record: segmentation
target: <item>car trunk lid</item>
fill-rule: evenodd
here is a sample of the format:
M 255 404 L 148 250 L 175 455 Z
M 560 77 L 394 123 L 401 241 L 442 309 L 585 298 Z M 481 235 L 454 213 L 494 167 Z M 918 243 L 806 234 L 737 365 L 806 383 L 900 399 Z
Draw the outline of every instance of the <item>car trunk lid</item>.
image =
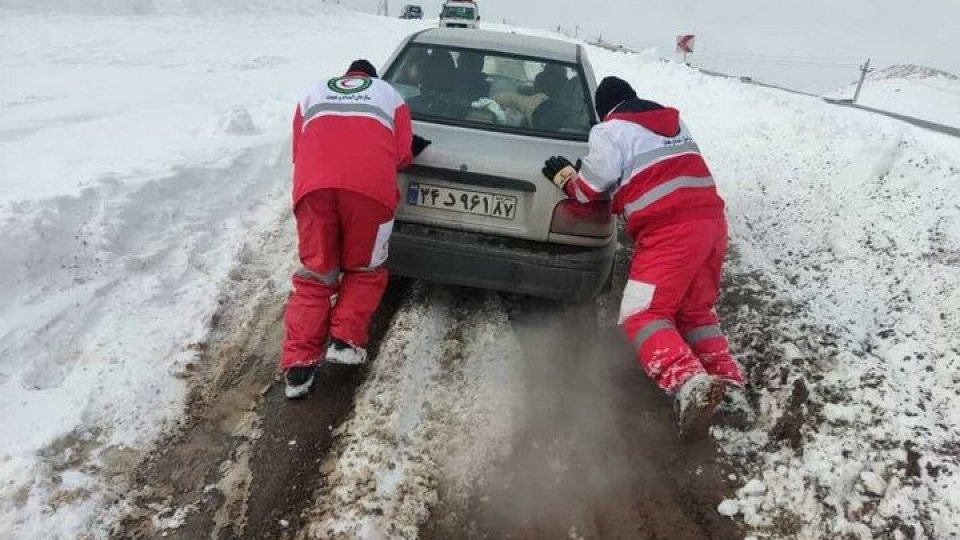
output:
M 413 125 L 416 133 L 433 142 L 416 160 L 414 166 L 399 175 L 401 200 L 397 220 L 546 242 L 550 233 L 551 216 L 558 202 L 565 198 L 562 192 L 541 174 L 544 160 L 553 155 L 562 155 L 573 161 L 585 155 L 588 146 L 585 142 L 553 139 L 417 121 Z

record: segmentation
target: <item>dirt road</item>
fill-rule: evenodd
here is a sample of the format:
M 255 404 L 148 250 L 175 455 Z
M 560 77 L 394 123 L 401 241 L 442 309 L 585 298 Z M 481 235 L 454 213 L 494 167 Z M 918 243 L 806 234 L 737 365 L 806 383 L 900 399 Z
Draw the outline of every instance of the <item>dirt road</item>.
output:
M 742 537 L 731 521 L 718 515 L 715 507 L 732 489 L 712 442 L 686 447 L 675 442 L 669 404 L 645 379 L 612 327 L 601 322 L 596 305 L 568 308 L 529 299 L 393 281 L 374 325 L 372 352 L 387 347 L 369 368 L 323 367 L 311 398 L 295 403 L 285 402 L 276 368 L 282 331 L 283 295 L 263 290 L 255 302 L 226 303 L 213 340 L 205 346 L 204 368 L 196 375 L 188 420 L 138 470 L 114 538 L 216 539 L 308 538 L 541 539 L 732 539 Z M 430 324 L 436 325 L 436 347 L 416 343 Z M 390 396 L 390 388 L 407 384 L 407 395 Z M 240 279 L 255 279 L 256 260 Z M 500 370 L 499 378 L 484 378 L 489 370 Z M 419 362 L 421 372 L 401 373 Z

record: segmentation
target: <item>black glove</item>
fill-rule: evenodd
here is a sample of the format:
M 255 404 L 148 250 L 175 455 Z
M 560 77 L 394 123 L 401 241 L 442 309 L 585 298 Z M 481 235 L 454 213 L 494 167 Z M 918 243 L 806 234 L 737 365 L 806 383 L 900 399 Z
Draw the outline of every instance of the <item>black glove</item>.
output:
M 560 156 L 553 156 L 546 161 L 542 172 L 546 178 L 562 189 L 566 183 L 577 176 L 581 163 L 579 159 L 575 167 L 567 158 Z
M 414 134 L 412 142 L 412 153 L 414 157 L 418 156 L 433 142 L 418 135 Z

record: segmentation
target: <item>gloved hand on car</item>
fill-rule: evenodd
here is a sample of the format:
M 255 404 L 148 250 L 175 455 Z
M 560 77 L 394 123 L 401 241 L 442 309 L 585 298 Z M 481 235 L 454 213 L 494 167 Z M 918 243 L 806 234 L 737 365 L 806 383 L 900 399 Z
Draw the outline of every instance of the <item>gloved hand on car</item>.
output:
M 562 156 L 554 156 L 546 160 L 545 165 L 542 172 L 546 178 L 550 180 L 562 190 L 568 181 L 576 177 L 581 166 L 581 160 L 577 161 L 576 165 L 572 164 L 568 159 Z
M 418 135 L 414 134 L 412 142 L 412 153 L 414 157 L 418 156 L 433 142 Z

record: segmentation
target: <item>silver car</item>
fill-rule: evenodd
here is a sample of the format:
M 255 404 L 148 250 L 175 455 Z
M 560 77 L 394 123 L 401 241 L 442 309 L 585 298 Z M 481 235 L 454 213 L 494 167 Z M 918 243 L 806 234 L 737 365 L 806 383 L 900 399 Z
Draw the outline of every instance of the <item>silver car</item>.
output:
M 400 45 L 387 64 L 383 77 L 403 95 L 412 112 L 415 132 L 433 142 L 398 179 L 401 196 L 388 266 L 394 274 L 433 281 L 558 299 L 581 300 L 597 295 L 609 278 L 615 249 L 615 221 L 606 202 L 582 206 L 570 200 L 540 172 L 546 158 L 560 154 L 574 161 L 587 153 L 587 133 L 597 120 L 592 101 L 597 82 L 581 45 L 558 40 L 479 30 L 431 29 L 413 35 Z

